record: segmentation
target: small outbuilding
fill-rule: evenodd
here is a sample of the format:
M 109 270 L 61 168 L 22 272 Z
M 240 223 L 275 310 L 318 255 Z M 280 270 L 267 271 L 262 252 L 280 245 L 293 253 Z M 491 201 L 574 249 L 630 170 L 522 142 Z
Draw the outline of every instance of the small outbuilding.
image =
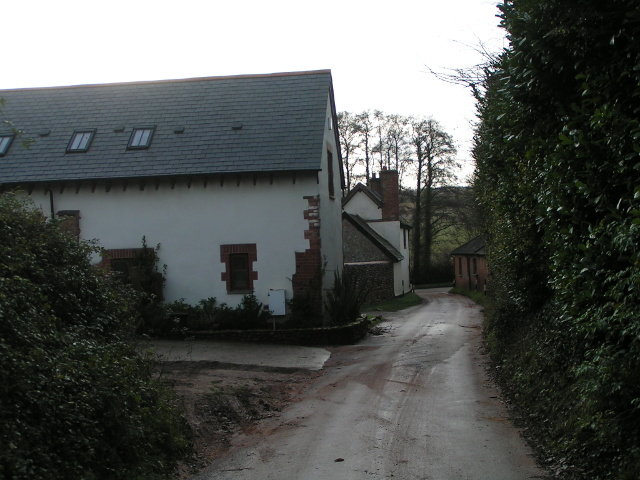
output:
M 373 303 L 391 299 L 409 292 L 411 288 L 409 273 L 409 248 L 408 241 L 410 226 L 400 218 L 399 199 L 399 179 L 397 171 L 383 169 L 377 179 L 374 173 L 367 186 L 360 183 L 349 192 L 343 200 L 343 243 L 344 269 L 366 282 L 369 294 L 367 301 Z
M 480 291 L 485 292 L 488 278 L 488 270 L 486 258 L 485 241 L 480 235 L 457 248 L 451 252 L 454 261 L 455 277 L 455 287 L 473 291 Z

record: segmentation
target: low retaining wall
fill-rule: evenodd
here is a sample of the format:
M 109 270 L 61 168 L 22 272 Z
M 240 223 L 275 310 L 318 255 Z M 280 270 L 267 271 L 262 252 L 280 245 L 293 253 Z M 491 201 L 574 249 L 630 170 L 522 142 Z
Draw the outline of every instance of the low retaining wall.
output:
M 369 328 L 370 320 L 365 317 L 350 324 L 342 326 L 301 329 L 265 330 L 233 330 L 188 332 L 188 336 L 197 340 L 212 340 L 246 342 L 312 346 L 325 345 L 345 345 L 357 343 L 365 336 Z

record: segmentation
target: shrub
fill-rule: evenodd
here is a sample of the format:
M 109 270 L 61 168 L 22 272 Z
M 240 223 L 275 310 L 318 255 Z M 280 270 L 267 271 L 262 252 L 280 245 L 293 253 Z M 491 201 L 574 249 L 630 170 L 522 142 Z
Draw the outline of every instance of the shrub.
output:
M 271 316 L 271 312 L 264 308 L 254 295 L 245 295 L 237 308 L 230 307 L 225 303 L 217 304 L 216 298 L 212 297 L 201 300 L 195 305 L 191 305 L 181 299 L 159 307 L 154 317 L 145 323 L 145 333 L 158 337 L 178 337 L 185 334 L 189 331 L 197 331 L 227 329 L 263 329 L 267 327 L 267 321 Z
M 337 270 L 334 275 L 334 284 L 331 290 L 328 292 L 325 304 L 329 318 L 331 325 L 343 325 L 356 320 L 366 300 L 367 294 L 367 289 L 365 284 L 357 281 L 354 275 L 345 269 L 341 275 Z
M 0 195 L 0 426 L 0 478 L 23 479 L 112 478 L 155 478 L 168 470 L 188 446 L 185 425 L 169 392 L 153 377 L 151 360 L 142 356 L 131 341 L 136 325 L 134 309 L 136 298 L 133 291 L 90 265 L 89 254 L 97 250 L 93 245 L 78 241 L 60 230 L 55 222 L 45 220 L 42 215 L 9 194 Z
M 267 327 L 267 321 L 271 316 L 271 312 L 264 308 L 263 304 L 258 301 L 255 295 L 245 295 L 237 308 L 233 309 L 229 308 L 226 304 L 221 304 L 216 313 L 219 319 L 219 329 L 263 329 Z
M 286 302 L 289 310 L 289 317 L 284 327 L 287 328 L 312 328 L 322 326 L 322 318 L 315 309 L 312 301 L 308 296 L 299 295 Z

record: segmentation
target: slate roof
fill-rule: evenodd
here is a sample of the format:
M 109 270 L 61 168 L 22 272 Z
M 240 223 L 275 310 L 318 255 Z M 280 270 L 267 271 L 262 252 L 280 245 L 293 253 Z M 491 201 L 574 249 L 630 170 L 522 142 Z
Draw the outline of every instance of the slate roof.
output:
M 4 98 L 3 116 L 36 142 L 27 150 L 19 139 L 15 139 L 8 152 L 0 158 L 0 184 L 213 174 L 320 170 L 328 99 L 334 111 L 331 72 L 323 71 L 162 81 L 10 90 L 0 90 L 0 98 Z M 83 153 L 65 153 L 74 129 L 97 129 L 88 152 Z M 156 126 L 155 133 L 150 147 L 145 150 L 126 150 L 133 127 Z M 0 134 L 9 132 L 7 125 L 0 125 Z
M 466 243 L 457 248 L 449 254 L 452 255 L 471 255 L 486 256 L 485 243 L 482 237 L 478 236 Z
M 349 191 L 347 195 L 343 198 L 342 202 L 343 208 L 357 193 L 362 192 L 366 195 L 380 208 L 382 208 L 383 200 L 380 194 L 367 186 L 359 182 L 356 186 Z
M 359 216 L 354 214 L 350 214 L 346 212 L 343 212 L 343 218 L 345 218 L 370 240 L 384 253 L 392 260 L 396 262 L 399 262 L 405 258 L 400 251 L 395 248 L 392 244 L 370 227 L 368 223 Z

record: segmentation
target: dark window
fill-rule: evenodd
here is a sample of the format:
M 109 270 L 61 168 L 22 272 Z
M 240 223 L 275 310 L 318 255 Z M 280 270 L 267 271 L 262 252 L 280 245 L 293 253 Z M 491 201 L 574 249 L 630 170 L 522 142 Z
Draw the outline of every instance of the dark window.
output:
M 254 281 L 258 279 L 258 272 L 254 271 L 253 263 L 257 261 L 257 251 L 256 244 L 231 244 L 229 245 L 220 245 L 220 251 L 221 255 L 220 260 L 225 266 L 225 271 L 222 273 L 221 280 L 226 282 L 227 292 L 235 294 L 243 294 L 252 293 L 254 286 Z
M 130 140 L 128 146 L 129 149 L 144 149 L 149 147 L 154 133 L 155 127 L 137 127 L 133 129 Z
M 66 150 L 68 152 L 86 152 L 89 148 L 92 140 L 95 133 L 95 129 L 91 130 L 76 130 L 72 136 Z
M 110 266 L 111 270 L 116 277 L 129 284 L 131 278 L 130 271 L 137 263 L 135 258 L 118 258 L 110 260 Z
M 477 260 L 475 256 L 472 260 L 472 266 L 473 270 L 472 271 L 474 275 L 477 275 Z
M 328 178 L 329 186 L 328 188 L 330 197 L 335 197 L 334 177 L 333 162 L 333 156 L 331 151 L 327 150 L 328 173 Z
M 0 156 L 4 156 L 7 152 L 12 142 L 14 136 L 15 135 L 12 134 L 8 135 L 1 135 L 0 138 Z
M 245 291 L 250 289 L 249 276 L 248 254 L 244 253 L 238 254 L 230 254 L 229 259 L 231 282 L 231 291 L 237 291 L 241 290 Z

